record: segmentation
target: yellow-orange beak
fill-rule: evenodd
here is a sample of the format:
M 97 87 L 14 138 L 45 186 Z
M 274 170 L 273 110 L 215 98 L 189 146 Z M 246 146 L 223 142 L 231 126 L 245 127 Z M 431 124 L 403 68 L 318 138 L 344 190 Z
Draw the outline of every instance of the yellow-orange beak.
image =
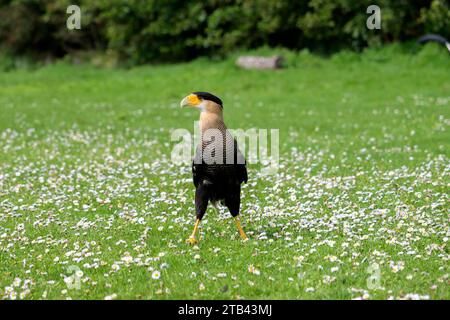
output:
M 200 98 L 196 95 L 195 94 L 191 94 L 187 96 L 180 102 L 180 107 L 191 106 L 196 106 L 200 104 L 201 102 Z

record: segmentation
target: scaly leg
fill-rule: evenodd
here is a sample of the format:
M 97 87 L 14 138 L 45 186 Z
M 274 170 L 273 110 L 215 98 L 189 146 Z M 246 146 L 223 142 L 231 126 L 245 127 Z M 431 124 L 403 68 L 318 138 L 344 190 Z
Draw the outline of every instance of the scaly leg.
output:
M 248 238 L 241 226 L 239 217 L 237 215 L 235 218 L 235 222 L 238 229 L 239 233 L 241 237 L 244 241 L 248 241 Z
M 197 240 L 195 237 L 200 223 L 200 219 L 197 219 L 194 226 L 194 229 L 191 235 L 186 241 L 189 244 L 193 245 L 199 242 Z

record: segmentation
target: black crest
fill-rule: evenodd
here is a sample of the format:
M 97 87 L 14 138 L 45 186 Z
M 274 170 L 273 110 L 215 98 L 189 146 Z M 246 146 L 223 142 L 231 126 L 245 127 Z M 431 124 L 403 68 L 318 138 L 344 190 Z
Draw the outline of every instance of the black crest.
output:
M 193 92 L 193 94 L 197 95 L 200 99 L 205 100 L 213 101 L 214 102 L 218 104 L 223 108 L 223 104 L 221 99 L 214 95 L 210 93 L 206 92 Z

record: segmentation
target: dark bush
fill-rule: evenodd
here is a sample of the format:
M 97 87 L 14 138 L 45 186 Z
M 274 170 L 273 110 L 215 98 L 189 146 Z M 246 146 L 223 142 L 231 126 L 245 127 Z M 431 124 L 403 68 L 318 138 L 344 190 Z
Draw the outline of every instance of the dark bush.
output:
M 370 30 L 366 29 L 367 7 L 374 1 L 333 0 L 284 1 L 262 0 L 206 0 L 202 1 L 184 0 L 118 0 L 76 1 L 82 10 L 82 29 L 70 31 L 66 27 L 66 7 L 75 2 L 67 0 L 14 0 L 0 2 L 0 45 L 2 49 L 17 55 L 27 54 L 39 57 L 60 57 L 74 52 L 107 50 L 130 64 L 137 64 L 149 62 L 188 60 L 202 55 L 221 56 L 237 49 L 253 48 L 265 45 L 298 49 L 307 48 L 317 51 L 328 52 L 344 48 L 350 48 L 356 50 L 389 42 L 415 39 L 426 32 L 438 33 L 448 38 L 450 30 L 450 12 L 446 0 L 421 1 L 399 0 L 377 0 L 382 12 L 382 30 Z
M 80 30 L 68 30 L 66 27 L 66 20 L 68 16 L 66 12 L 67 7 L 74 1 L 66 0 L 15 0 L 0 2 L 0 48 L 10 53 L 18 55 L 29 54 L 38 58 L 61 57 L 69 53 L 80 50 L 104 49 L 107 45 L 108 40 L 102 33 L 104 28 L 100 26 L 98 18 L 99 12 L 94 7 L 82 12 L 82 20 L 83 28 Z M 79 6 L 84 7 L 83 2 Z

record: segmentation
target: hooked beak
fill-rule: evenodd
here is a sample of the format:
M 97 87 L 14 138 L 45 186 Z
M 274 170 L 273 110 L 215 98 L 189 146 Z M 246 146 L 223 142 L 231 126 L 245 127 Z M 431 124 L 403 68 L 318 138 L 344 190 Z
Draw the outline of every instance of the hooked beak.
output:
M 184 97 L 180 103 L 180 107 L 182 108 L 185 107 L 189 105 L 188 97 L 185 97 L 185 99 Z

